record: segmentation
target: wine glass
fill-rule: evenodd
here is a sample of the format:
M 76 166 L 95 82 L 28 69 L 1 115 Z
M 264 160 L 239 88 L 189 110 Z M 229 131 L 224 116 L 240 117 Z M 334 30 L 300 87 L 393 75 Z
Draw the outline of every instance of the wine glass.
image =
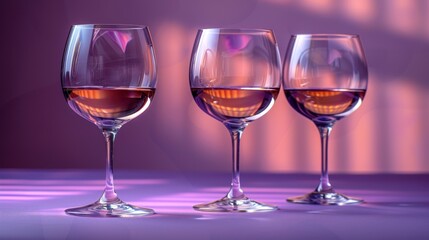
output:
M 281 79 L 281 62 L 277 45 L 274 34 L 271 30 L 255 29 L 202 29 L 198 31 L 194 45 L 190 66 L 190 86 L 195 102 L 205 113 L 224 124 L 230 133 L 232 141 L 232 154 L 233 166 L 231 187 L 225 197 L 213 202 L 195 205 L 194 209 L 202 211 L 217 212 L 260 212 L 277 210 L 277 207 L 268 205 L 249 199 L 244 193 L 240 186 L 239 165 L 239 146 L 242 133 L 249 123 L 263 116 L 273 105 L 280 89 Z
M 130 217 L 147 215 L 155 213 L 152 209 L 142 208 L 128 204 L 119 199 L 115 191 L 113 181 L 113 146 L 115 137 L 118 131 L 124 124 L 138 116 L 148 108 L 152 101 L 155 92 L 156 82 L 156 72 L 154 52 L 149 30 L 146 26 L 128 25 L 88 25 L 75 25 L 71 28 L 63 57 L 61 78 L 63 92 L 68 104 L 72 110 L 85 119 L 93 123 L 102 131 L 107 143 L 107 161 L 105 189 L 100 199 L 94 203 L 81 207 L 67 209 L 66 214 L 81 216 L 110 217 Z
M 290 105 L 298 112 L 315 123 L 320 133 L 322 150 L 321 155 L 321 176 L 319 185 L 313 192 L 299 197 L 289 198 L 287 202 L 324 205 L 341 205 L 359 203 L 363 200 L 349 197 L 336 192 L 329 181 L 328 172 L 328 138 L 335 122 L 354 112 L 362 103 L 367 88 L 368 74 L 367 65 L 360 39 L 358 35 L 335 34 L 305 34 L 301 35 L 293 35 L 290 40 L 285 59 L 284 66 L 283 85 L 286 97 Z

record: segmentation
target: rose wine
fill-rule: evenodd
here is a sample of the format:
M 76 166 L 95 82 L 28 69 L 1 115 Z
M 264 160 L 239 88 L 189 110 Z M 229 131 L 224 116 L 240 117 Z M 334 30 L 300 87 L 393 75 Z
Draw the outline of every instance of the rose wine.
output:
M 338 120 L 350 114 L 360 106 L 365 95 L 366 90 L 360 89 L 285 89 L 285 94 L 288 101 L 295 110 L 313 121 L 330 122 Z
M 63 91 L 67 101 L 71 108 L 78 114 L 84 118 L 98 125 L 110 124 L 111 125 L 120 125 L 136 117 L 147 109 L 151 102 L 155 92 L 155 89 L 151 88 L 105 88 L 83 87 L 64 87 Z
M 257 88 L 259 87 L 251 88 L 248 87 L 244 88 L 191 88 L 194 99 L 199 107 L 206 113 L 216 119 L 222 122 L 227 122 L 237 120 L 241 122 L 249 122 L 257 119 L 267 112 L 270 109 L 278 95 L 279 89 L 275 88 Z

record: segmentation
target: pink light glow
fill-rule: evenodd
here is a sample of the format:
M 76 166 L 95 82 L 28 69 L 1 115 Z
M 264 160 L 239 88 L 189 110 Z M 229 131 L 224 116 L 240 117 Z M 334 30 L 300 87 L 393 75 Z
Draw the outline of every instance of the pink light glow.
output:
M 386 24 L 388 28 L 399 33 L 405 34 L 409 34 L 418 33 L 418 20 L 416 14 L 419 14 L 417 1 L 399 0 L 391 1 L 386 5 L 387 9 L 387 15 L 385 20 L 385 24 Z
M 36 180 L 16 179 L 0 179 L 0 185 L 9 184 L 24 185 L 22 184 L 29 185 L 67 185 L 71 184 L 76 185 L 82 184 L 83 185 L 88 185 L 103 186 L 106 182 L 103 180 Z M 167 180 L 159 179 L 119 179 L 114 181 L 118 184 L 135 185 L 165 184 Z
M 421 140 L 425 133 L 421 131 L 419 127 L 416 127 L 424 124 L 421 110 L 423 107 L 419 95 L 423 95 L 424 93 L 419 94 L 420 90 L 415 86 L 406 83 L 405 79 L 401 81 L 395 81 L 386 88 L 391 92 L 400 93 L 401 97 L 400 99 L 396 98 L 389 99 L 395 108 L 389 108 L 387 112 L 387 118 L 390 120 L 385 124 L 388 124 L 389 129 L 394 129 L 401 128 L 400 138 L 397 132 L 392 131 L 389 140 L 389 144 L 395 153 L 391 157 L 392 163 L 389 167 L 400 169 L 404 172 L 414 172 L 421 167 L 419 161 L 409 161 L 409 159 L 421 159 L 425 157 L 422 153 L 427 144 Z
M 119 179 L 114 181 L 118 184 L 131 185 L 151 185 L 164 184 L 168 183 L 168 181 L 164 179 Z
M 333 10 L 335 9 L 335 0 L 303 0 L 298 2 L 308 10 L 319 13 L 320 14 L 325 14 L 329 13 Z
M 3 195 L 31 195 L 35 196 L 39 195 L 44 196 L 62 196 L 73 195 L 84 194 L 84 192 L 78 191 L 57 191 L 53 192 L 49 191 L 0 191 L 0 196 Z
M 347 154 L 347 167 L 356 172 L 373 172 L 373 169 L 377 169 L 377 162 L 373 160 L 377 158 L 377 137 L 374 137 L 373 133 L 376 132 L 377 124 L 377 110 L 373 107 L 377 105 L 377 97 L 373 94 L 367 94 L 365 97 L 364 102 L 360 109 L 353 114 L 357 115 L 349 119 L 351 122 L 344 123 L 352 130 L 347 136 L 348 145 L 350 148 Z M 372 73 L 370 86 L 375 88 L 379 78 Z M 362 143 L 365 142 L 365 151 L 362 151 Z M 338 161 L 342 161 L 341 156 L 338 156 Z M 340 141 L 345 141 L 342 139 L 337 139 Z M 362 131 L 363 128 L 366 131 Z
M 342 12 L 344 16 L 345 17 L 357 22 L 365 24 L 369 24 L 373 22 L 376 15 L 376 2 L 372 0 L 344 0 L 346 1 L 341 1 L 342 5 Z
M 163 47 L 156 50 L 157 57 L 160 61 L 159 68 L 159 78 L 168 79 L 176 79 L 176 81 L 164 81 L 160 80 L 158 83 L 158 89 L 165 89 L 168 91 L 160 91 L 156 101 L 160 104 L 162 111 L 153 112 L 157 114 L 157 121 L 164 126 L 157 134 L 159 134 L 166 139 L 170 139 L 172 135 L 177 136 L 182 136 L 189 123 L 183 114 L 183 109 L 190 103 L 189 101 L 191 98 L 188 84 L 185 84 L 188 78 L 188 73 L 190 54 L 194 38 L 196 32 L 186 28 L 182 25 L 172 21 L 165 21 L 156 28 L 154 35 L 158 35 L 158 45 Z M 172 116 L 183 116 L 181 117 L 176 117 L 173 122 L 167 115 Z M 169 148 L 165 147 L 169 149 L 174 149 L 176 143 Z M 175 94 L 171 92 L 180 92 L 183 94 Z
M 114 31 L 113 34 L 115 41 L 121 48 L 124 53 L 125 53 L 128 42 L 132 40 L 132 35 L 126 32 Z
M 244 188 L 246 192 L 266 193 L 284 193 L 286 190 L 283 188 L 272 188 L 266 187 L 268 188 L 262 187 L 264 188 L 256 187 L 246 187 Z M 223 188 L 217 187 L 213 187 L 215 188 L 204 188 L 200 191 L 207 192 L 224 192 L 228 190 L 228 188 L 227 187 Z M 296 190 L 296 188 L 292 189 L 295 190 Z M 298 190 L 300 190 L 299 188 Z
M 93 37 L 93 45 L 96 45 L 98 40 L 101 39 L 106 38 L 110 39 L 109 43 L 110 42 L 115 44 L 121 49 L 122 53 L 125 53 L 127 45 L 132 39 L 131 33 L 119 31 L 109 30 L 96 29 L 96 30 Z
M 0 190 L 61 190 L 66 190 L 87 191 L 99 191 L 103 189 L 105 185 L 91 186 L 86 186 L 78 185 L 72 186 L 74 185 L 68 186 L 40 186 L 24 185 L 20 186 L 16 185 L 12 185 L 14 186 L 0 186 Z M 115 186 L 115 189 L 125 189 L 128 187 L 119 186 Z
M 43 200 L 52 199 L 49 197 L 44 197 L 26 196 L 0 196 L 0 200 L 3 201 L 28 201 Z
M 43 216 L 65 216 L 63 217 L 69 216 L 64 212 L 64 208 L 55 208 L 53 209 L 41 209 L 37 211 L 35 211 L 23 212 L 22 214 L 26 215 Z

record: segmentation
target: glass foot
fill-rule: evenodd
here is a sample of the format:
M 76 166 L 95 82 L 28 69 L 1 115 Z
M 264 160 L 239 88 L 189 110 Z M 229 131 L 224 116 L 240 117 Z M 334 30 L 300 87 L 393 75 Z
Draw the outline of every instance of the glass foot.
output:
M 244 196 L 243 198 L 238 199 L 234 199 L 225 197 L 216 201 L 204 204 L 200 204 L 193 206 L 194 210 L 209 212 L 266 212 L 278 210 L 277 206 L 272 206 L 254 201 Z
M 156 213 L 151 209 L 146 208 L 142 208 L 132 205 L 128 204 L 119 199 L 115 200 L 117 201 L 107 203 L 98 201 L 92 204 L 80 207 L 67 209 L 65 211 L 67 214 L 76 216 L 93 217 L 137 217 L 149 215 Z
M 352 198 L 335 192 L 327 193 L 317 192 L 313 192 L 303 196 L 295 197 L 287 199 L 288 202 L 295 203 L 304 204 L 325 205 L 341 205 L 356 204 L 364 202 L 362 201 L 364 200 Z

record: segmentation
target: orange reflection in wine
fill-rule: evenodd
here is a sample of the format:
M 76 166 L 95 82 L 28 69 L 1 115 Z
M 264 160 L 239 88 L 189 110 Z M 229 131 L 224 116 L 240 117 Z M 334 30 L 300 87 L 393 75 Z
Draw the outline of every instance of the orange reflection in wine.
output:
M 81 110 L 78 112 L 86 113 L 93 117 L 108 118 L 125 118 L 137 112 L 140 112 L 145 110 L 154 94 L 155 90 L 147 88 L 122 88 L 105 88 L 101 89 L 93 88 L 65 88 L 64 90 L 67 100 L 73 109 Z
M 298 102 L 302 103 L 306 109 L 318 114 L 330 115 L 335 114 L 339 114 L 344 112 L 350 108 L 353 104 L 355 100 L 355 94 L 358 94 L 361 100 L 366 92 L 363 90 L 349 91 L 335 90 L 313 90 L 297 91 L 289 90 Z
M 266 108 L 266 103 L 270 103 L 270 99 L 277 95 L 278 89 L 243 88 L 241 89 L 213 88 L 211 89 L 193 89 L 194 96 L 198 97 L 218 115 L 226 117 L 241 118 L 245 118 L 253 116 Z

